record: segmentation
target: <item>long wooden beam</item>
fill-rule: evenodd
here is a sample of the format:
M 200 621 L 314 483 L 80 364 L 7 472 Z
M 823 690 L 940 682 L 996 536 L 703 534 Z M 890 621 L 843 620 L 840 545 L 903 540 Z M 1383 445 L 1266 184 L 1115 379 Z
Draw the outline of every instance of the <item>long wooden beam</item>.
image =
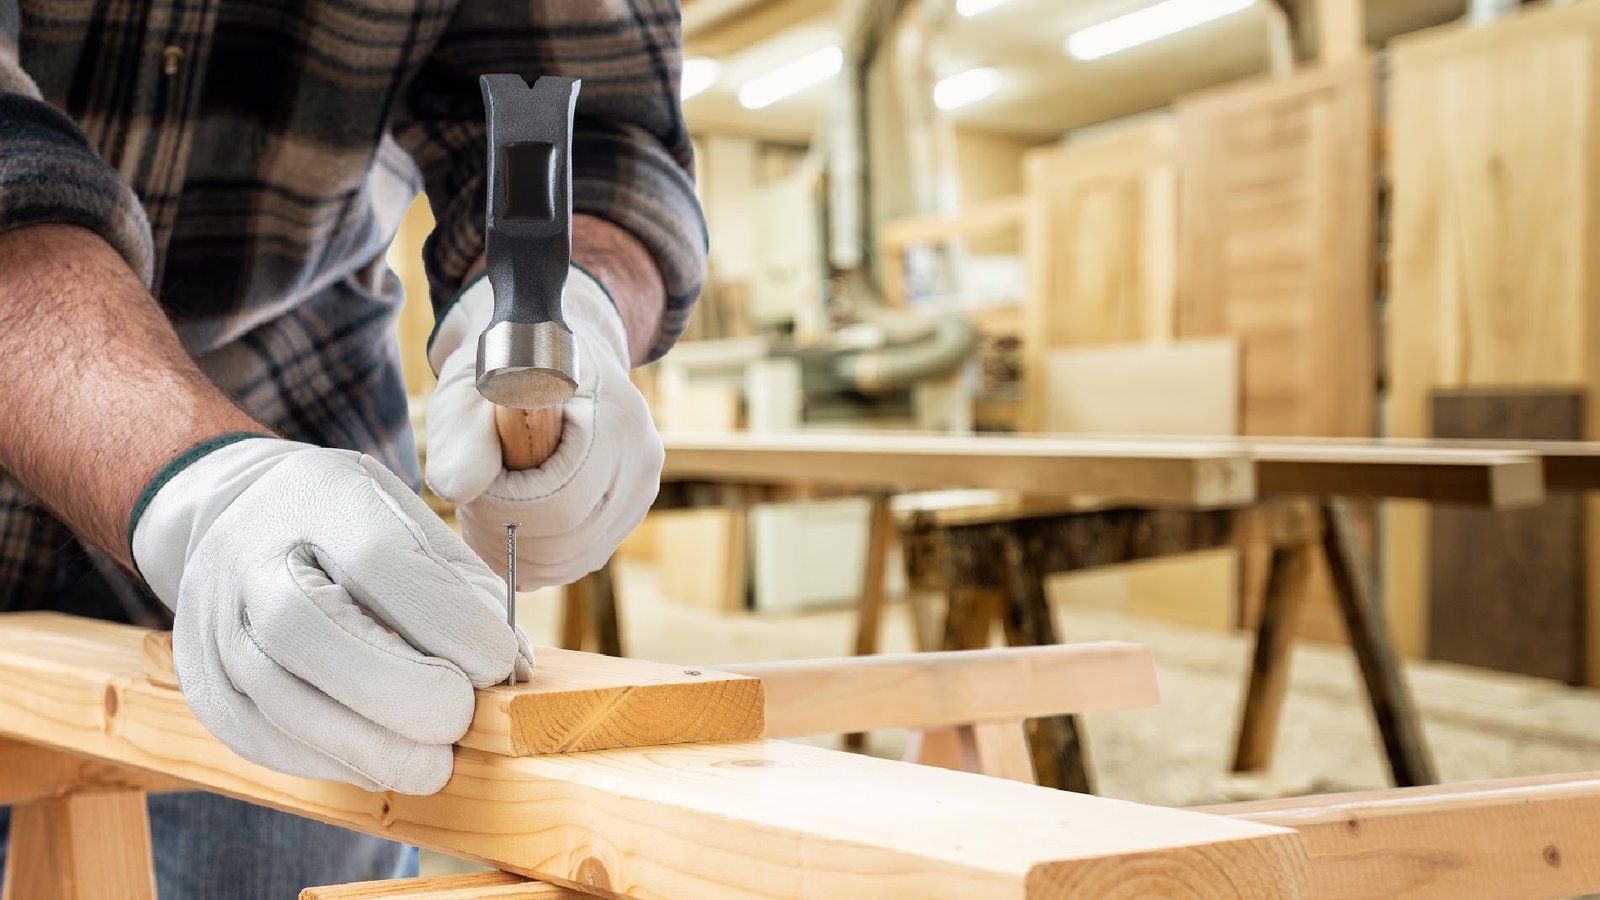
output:
M 808 660 L 719 666 L 722 670 L 759 677 L 764 682 L 767 700 L 767 736 L 777 738 L 889 728 L 929 728 L 1153 705 L 1159 700 L 1154 665 L 1148 649 L 1135 643 L 1094 643 Z
M 1297 837 L 1284 828 L 1038 788 L 1012 782 L 855 756 L 777 741 L 740 741 L 515 758 L 458 747 L 454 777 L 439 794 L 423 797 L 368 792 L 346 785 L 286 776 L 240 760 L 203 729 L 175 690 L 151 684 L 143 675 L 144 630 L 50 614 L 16 613 L 0 616 L 0 735 L 182 780 L 208 790 L 467 858 L 572 888 L 613 895 L 708 898 L 882 896 L 1036 898 L 1087 896 L 1119 900 L 1169 889 L 1195 898 L 1297 898 L 1302 860 Z
M 1386 900 L 1539 900 L 1600 891 L 1600 869 L 1593 850 L 1600 838 L 1600 772 L 1464 783 L 1394 790 L 1336 794 L 1210 807 L 1203 811 L 1298 829 L 1308 853 L 1306 897 L 1327 900 L 1382 897 Z
M 299 895 L 299 900 L 534 900 L 578 900 L 589 895 L 556 885 L 529 881 L 520 876 L 502 872 L 486 872 L 470 874 L 384 880 L 305 888 Z
M 1094 497 L 1108 502 L 1210 508 L 1243 505 L 1255 500 L 1254 466 L 1242 450 L 1225 442 L 924 435 L 813 433 L 759 434 L 665 433 L 666 458 L 663 481 L 697 480 L 819 483 L 885 490 L 965 487 L 1025 490 L 1040 495 Z
M 1199 508 L 1245 505 L 1258 493 L 1416 499 L 1511 508 L 1536 504 L 1544 498 L 1544 469 L 1538 449 L 1379 441 L 1053 437 L 946 436 L 881 433 L 696 434 L 667 433 L 664 482 L 703 481 L 845 486 L 880 490 L 970 488 L 1013 490 L 1036 496 L 1075 496 L 1140 505 L 1175 505 Z M 1600 464 L 1571 449 L 1556 456 L 1558 472 L 1581 471 L 1600 488 Z
M 1257 465 L 1258 483 L 1261 493 L 1382 498 L 1402 498 L 1478 504 L 1502 509 L 1536 505 L 1544 499 L 1544 472 L 1538 456 L 1521 451 L 1370 444 L 1279 443 L 1250 441 L 1243 444 Z
M 478 692 L 475 714 L 460 746 L 511 756 L 518 756 L 762 737 L 764 729 L 764 691 L 759 679 L 708 669 L 694 669 L 641 660 L 623 659 L 556 648 L 536 647 L 536 671 L 531 681 L 515 686 L 498 685 Z M 170 632 L 147 632 L 143 647 L 144 674 L 151 683 L 176 688 Z

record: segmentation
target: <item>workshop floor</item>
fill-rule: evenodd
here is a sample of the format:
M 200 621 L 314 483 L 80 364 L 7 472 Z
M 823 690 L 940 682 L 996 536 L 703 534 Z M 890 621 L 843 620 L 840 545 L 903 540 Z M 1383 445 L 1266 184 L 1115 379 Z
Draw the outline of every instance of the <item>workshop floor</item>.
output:
M 1267 774 L 1239 778 L 1227 772 L 1249 646 L 1247 637 L 1129 617 L 1105 608 L 1056 604 L 1059 632 L 1076 640 L 1126 640 L 1148 644 L 1156 659 L 1163 700 L 1158 707 L 1089 715 L 1086 721 L 1094 772 L 1101 794 L 1141 802 L 1178 806 L 1306 793 L 1388 787 L 1388 775 L 1352 659 L 1343 647 L 1316 645 L 1297 647 L 1274 763 Z M 1442 663 L 1419 663 L 1406 667 L 1443 781 L 1600 769 L 1600 692 Z M 671 601 L 659 594 L 648 566 L 623 565 L 617 585 L 626 646 L 631 655 L 668 662 L 701 664 L 842 655 L 850 647 L 854 616 L 846 609 L 786 617 L 724 616 Z M 553 591 L 526 596 L 521 606 L 523 623 L 536 645 L 555 641 L 557 594 Z M 905 607 L 890 604 L 884 630 L 886 652 L 911 650 Z M 872 735 L 868 750 L 879 755 L 898 756 L 904 733 L 884 732 Z M 450 862 L 424 855 L 424 871 L 437 871 Z

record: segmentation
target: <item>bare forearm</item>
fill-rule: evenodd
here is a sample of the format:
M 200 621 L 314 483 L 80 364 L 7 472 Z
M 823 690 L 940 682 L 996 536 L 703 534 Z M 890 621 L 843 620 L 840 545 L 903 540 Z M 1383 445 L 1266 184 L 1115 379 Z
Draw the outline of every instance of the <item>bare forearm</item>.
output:
M 625 326 L 632 363 L 638 365 L 645 361 L 658 332 L 665 305 L 665 289 L 662 277 L 647 249 L 627 231 L 606 220 L 584 214 L 575 214 L 573 220 L 573 261 L 594 275 L 614 301 Z
M 214 436 L 239 431 L 268 432 L 224 397 L 187 357 L 164 314 L 116 252 L 91 231 L 67 225 L 38 225 L 0 234 L 0 386 L 0 466 L 33 493 L 81 537 L 128 565 L 126 535 L 130 514 L 141 490 L 162 466 L 189 447 Z
M 612 299 L 622 319 L 627 336 L 631 363 L 636 366 L 645 362 L 659 329 L 665 306 L 665 287 L 658 268 L 644 245 L 622 228 L 604 219 L 582 213 L 573 215 L 572 232 L 572 260 L 596 278 Z M 466 279 L 473 278 L 485 265 L 481 257 L 467 270 Z

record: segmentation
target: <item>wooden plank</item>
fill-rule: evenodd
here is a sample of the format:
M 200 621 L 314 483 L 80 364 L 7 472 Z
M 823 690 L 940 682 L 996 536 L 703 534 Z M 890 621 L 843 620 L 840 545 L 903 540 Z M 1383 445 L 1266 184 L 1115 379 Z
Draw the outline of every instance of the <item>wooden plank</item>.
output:
M 1079 495 L 1136 503 L 1207 507 L 1241 505 L 1255 498 L 1252 465 L 1238 452 L 1218 449 L 1221 443 L 1060 438 L 824 433 L 772 434 L 663 433 L 667 456 L 662 480 L 691 479 L 822 482 L 872 488 L 887 492 L 906 489 L 963 487 L 1021 489 L 1037 494 L 1064 496 Z
M 1180 184 L 1176 337 L 1234 335 L 1242 346 L 1242 433 L 1249 435 L 1372 435 L 1375 405 L 1373 232 L 1375 216 L 1374 161 L 1375 75 L 1370 57 L 1304 69 L 1287 77 L 1255 79 L 1189 95 L 1176 103 Z
M 203 730 L 177 692 L 149 684 L 142 674 L 142 629 L 49 614 L 14 613 L 0 617 L 0 733 L 172 776 L 214 791 L 592 892 L 642 896 L 743 897 L 893 896 L 1046 898 L 1088 896 L 1117 899 L 1148 896 L 1148 884 L 1169 885 L 1196 899 L 1297 897 L 1301 852 L 1292 831 L 1055 791 L 1002 780 L 916 767 L 778 741 L 740 741 L 515 758 L 458 747 L 454 777 L 439 794 L 423 797 L 367 792 L 347 785 L 292 778 L 240 760 Z
M 1398 438 L 1429 435 L 1429 391 L 1440 388 L 1580 385 L 1588 388 L 1587 438 L 1600 437 L 1599 333 L 1594 316 L 1600 216 L 1600 181 L 1594 174 L 1600 139 L 1600 66 L 1597 61 L 1600 9 L 1591 4 L 1541 5 L 1484 27 L 1448 26 L 1407 35 L 1392 42 L 1388 99 L 1392 190 L 1390 292 L 1387 333 L 1389 383 L 1388 430 Z M 1397 640 L 1406 651 L 1419 654 L 1427 643 L 1427 511 L 1417 504 L 1394 504 L 1385 515 L 1386 597 Z M 1589 679 L 1600 684 L 1600 617 L 1594 614 L 1600 594 L 1600 567 L 1590 567 L 1587 578 Z M 1585 556 L 1600 557 L 1600 529 L 1587 527 Z M 1600 509 L 1590 497 L 1585 518 L 1592 523 Z
M 767 737 L 792 737 L 883 728 L 926 728 L 1153 705 L 1159 700 L 1153 663 L 1147 648 L 1133 644 L 1110 642 L 757 663 L 719 667 L 723 670 L 762 678 L 767 695 Z
M 544 900 L 575 900 L 592 896 L 560 886 L 530 880 L 518 875 L 499 871 L 466 874 L 385 880 L 306 888 L 299 893 L 299 900 L 521 900 L 525 898 L 540 898 Z
M 1042 430 L 1063 434 L 1162 435 L 1236 435 L 1239 423 L 1239 347 L 1231 337 L 1162 343 L 1126 344 L 1055 349 L 1045 356 L 1047 382 Z
M 1023 338 L 1024 427 L 1039 430 L 1050 391 L 1046 363 L 1050 351 L 1069 346 L 1171 339 L 1173 335 L 1176 241 L 1177 170 L 1171 117 L 1162 114 L 1059 146 L 1029 152 L 1025 162 L 1026 194 L 1030 199 L 1025 251 L 1028 268 L 1027 328 Z
M 1591 851 L 1600 832 L 1600 775 L 1582 774 L 1461 783 L 1434 787 L 1314 796 L 1210 807 L 1204 811 L 1298 829 L 1308 853 L 1306 897 L 1318 900 L 1364 900 L 1375 896 L 1393 900 L 1541 900 L 1600 891 L 1600 868 L 1594 865 Z
M 112 765 L 12 740 L 0 739 L 0 806 L 15 806 L 56 799 L 83 793 L 166 792 L 190 789 L 181 782 L 145 772 Z
M 514 686 L 499 685 L 478 691 L 476 713 L 459 746 L 510 756 L 520 756 L 759 737 L 764 728 L 762 687 L 758 680 L 728 673 L 545 647 L 535 648 L 536 672 L 531 682 Z M 143 648 L 144 670 L 151 683 L 177 687 L 171 668 L 170 632 L 149 632 Z
M 1585 680 L 1583 627 L 1585 590 L 1581 498 L 1570 493 L 1554 494 L 1539 506 L 1507 512 L 1446 506 L 1432 510 L 1429 542 L 1428 654 L 1430 658 L 1581 684 Z M 1431 414 L 1435 434 L 1446 438 L 1581 438 L 1583 430 L 1584 398 L 1581 391 L 1530 388 L 1434 392 Z
M 4 886 L 0 893 L 4 900 L 155 900 L 156 894 L 145 794 L 135 791 L 88 793 L 20 805 L 12 809 Z
M 1537 456 L 1517 451 L 1412 447 L 1382 443 L 1356 444 L 1251 442 L 1246 443 L 1257 466 L 1258 483 L 1263 494 L 1396 498 L 1403 497 L 1439 502 L 1473 503 L 1503 509 L 1535 506 L 1544 500 L 1543 465 Z

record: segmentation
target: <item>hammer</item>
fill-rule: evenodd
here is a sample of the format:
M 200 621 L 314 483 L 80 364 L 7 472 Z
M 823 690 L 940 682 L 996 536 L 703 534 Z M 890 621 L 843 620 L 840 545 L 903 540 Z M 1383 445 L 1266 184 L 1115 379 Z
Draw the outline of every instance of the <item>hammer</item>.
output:
M 580 374 L 575 339 L 562 314 L 562 302 L 571 257 L 571 133 L 579 80 L 545 75 L 531 84 L 514 73 L 480 76 L 487 123 L 488 167 L 485 270 L 494 294 L 494 313 L 477 345 L 475 386 L 495 407 L 505 469 L 518 470 L 539 466 L 554 452 L 562 431 L 560 404 L 575 392 Z M 507 622 L 515 627 L 516 525 L 507 523 Z

